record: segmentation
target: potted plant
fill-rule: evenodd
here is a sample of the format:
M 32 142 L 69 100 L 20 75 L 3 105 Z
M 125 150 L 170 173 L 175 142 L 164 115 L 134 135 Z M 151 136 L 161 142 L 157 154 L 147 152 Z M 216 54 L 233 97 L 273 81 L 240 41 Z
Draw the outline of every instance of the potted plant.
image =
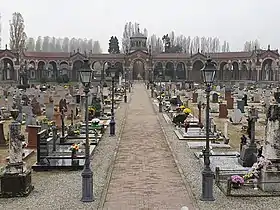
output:
M 243 177 L 242 177 L 238 175 L 234 175 L 230 177 L 231 183 L 233 188 L 236 189 L 240 188 L 242 184 L 243 185 L 244 184 L 244 180 Z

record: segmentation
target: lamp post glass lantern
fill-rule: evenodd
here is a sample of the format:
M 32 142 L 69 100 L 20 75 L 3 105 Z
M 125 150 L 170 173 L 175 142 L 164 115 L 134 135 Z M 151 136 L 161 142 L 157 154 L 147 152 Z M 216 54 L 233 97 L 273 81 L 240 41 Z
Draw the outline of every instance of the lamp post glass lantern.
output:
M 84 60 L 84 69 L 80 71 L 80 80 L 84 87 L 85 97 L 85 117 L 86 133 L 85 158 L 85 164 L 82 173 L 82 196 L 81 201 L 84 202 L 90 202 L 94 201 L 93 192 L 93 173 L 90 167 L 90 159 L 89 155 L 90 151 L 89 136 L 89 132 L 88 111 L 88 95 L 91 81 L 93 72 L 92 71 L 89 66 L 88 60 Z
M 210 59 L 209 58 L 206 62 L 205 66 L 201 69 L 202 73 L 203 81 L 205 84 L 210 85 L 212 84 L 215 78 L 217 68 L 216 70 L 216 64 Z
M 210 102 L 209 97 L 210 99 L 211 85 L 214 80 L 216 71 L 216 67 L 215 63 L 212 62 L 211 59 L 208 59 L 205 64 L 205 66 L 201 69 L 204 83 L 206 84 L 206 137 L 206 145 L 204 150 L 203 148 L 204 164 L 204 168 L 202 172 L 202 193 L 201 200 L 204 201 L 213 201 L 215 200 L 213 196 L 213 188 L 214 174 L 211 169 L 210 166 L 210 144 L 209 140 L 210 128 L 210 115 L 209 111 L 210 107 Z

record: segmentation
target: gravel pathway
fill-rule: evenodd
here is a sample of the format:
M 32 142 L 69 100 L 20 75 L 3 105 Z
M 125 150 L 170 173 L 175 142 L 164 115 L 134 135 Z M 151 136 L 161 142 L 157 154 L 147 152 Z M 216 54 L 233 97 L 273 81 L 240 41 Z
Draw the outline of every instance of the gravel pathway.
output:
M 190 210 L 195 210 L 185 188 L 181 177 L 165 139 L 159 123 L 157 115 L 154 111 L 144 87 L 142 84 L 135 84 L 135 92 L 129 105 L 126 121 L 120 142 L 108 191 L 103 209 L 117 210 L 150 209 L 181 209 L 182 206 L 188 206 Z
M 194 156 L 194 150 L 189 149 L 186 141 L 180 141 L 175 134 L 173 125 L 166 122 L 162 114 L 158 113 L 159 118 L 166 135 L 172 151 L 178 164 L 179 168 L 181 168 L 182 175 L 185 177 L 185 181 L 189 189 L 191 189 L 191 192 L 197 201 L 198 209 L 205 210 L 216 210 L 220 209 L 227 210 L 264 210 L 280 210 L 280 201 L 279 197 L 260 197 L 250 198 L 246 197 L 242 198 L 227 197 L 214 185 L 214 196 L 216 200 L 213 202 L 204 202 L 200 201 L 201 189 L 201 177 L 202 166 L 198 159 Z M 154 109 L 158 112 L 158 107 L 154 105 Z
M 44 210 L 76 210 L 80 209 L 84 210 L 91 209 L 97 209 L 101 199 L 102 192 L 107 181 L 107 173 L 113 160 L 113 156 L 117 145 L 117 140 L 123 126 L 126 111 L 128 104 L 122 103 L 116 114 L 116 136 L 112 137 L 108 136 L 109 128 L 96 149 L 91 162 L 92 166 L 95 198 L 95 201 L 91 203 L 83 203 L 80 201 L 81 197 L 81 171 L 59 172 L 32 172 L 32 181 L 35 189 L 28 197 L 22 198 L 0 199 L 0 209 L 3 210 L 39 210 L 37 209 Z M 128 99 L 130 99 L 129 95 Z

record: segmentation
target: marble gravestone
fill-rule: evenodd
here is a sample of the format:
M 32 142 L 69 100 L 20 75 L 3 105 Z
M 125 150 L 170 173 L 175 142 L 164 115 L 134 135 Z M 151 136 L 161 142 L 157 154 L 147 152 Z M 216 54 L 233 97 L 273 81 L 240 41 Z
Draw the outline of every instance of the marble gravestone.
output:
M 230 119 L 230 120 L 233 125 L 237 125 L 241 123 L 243 114 L 241 113 L 240 109 L 234 109 L 234 111 L 231 116 Z

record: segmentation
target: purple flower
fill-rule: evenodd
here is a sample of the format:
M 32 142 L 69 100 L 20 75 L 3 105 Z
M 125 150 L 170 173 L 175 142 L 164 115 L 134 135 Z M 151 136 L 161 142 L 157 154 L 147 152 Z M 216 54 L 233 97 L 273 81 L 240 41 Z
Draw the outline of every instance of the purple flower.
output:
M 237 175 L 233 175 L 232 177 L 231 175 L 231 182 L 238 184 L 242 184 L 240 185 L 244 184 L 244 180 L 241 176 Z

